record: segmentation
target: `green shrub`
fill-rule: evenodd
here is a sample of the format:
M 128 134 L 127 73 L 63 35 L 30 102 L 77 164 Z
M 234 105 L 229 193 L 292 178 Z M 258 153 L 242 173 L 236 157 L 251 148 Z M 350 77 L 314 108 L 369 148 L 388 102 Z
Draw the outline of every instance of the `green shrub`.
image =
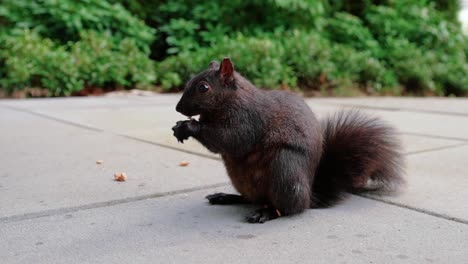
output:
M 304 1 L 284 1 L 271 1 L 267 7 L 257 9 L 255 3 L 250 1 L 234 2 L 225 5 L 210 1 L 186 3 L 182 1 L 172 1 L 161 5 L 162 16 L 175 17 L 172 22 L 166 23 L 161 31 L 166 33 L 167 54 L 173 54 L 158 65 L 164 72 L 161 81 L 165 89 L 179 86 L 193 74 L 203 69 L 209 60 L 230 56 L 234 58 L 238 69 L 260 86 L 273 88 L 298 85 L 302 88 L 320 89 L 324 87 L 343 88 L 348 85 L 358 85 L 368 92 L 400 94 L 402 85 L 408 93 L 461 94 L 468 92 L 468 84 L 463 74 L 467 66 L 466 53 L 468 42 L 466 37 L 462 35 L 459 26 L 446 19 L 446 13 L 437 10 L 440 1 L 360 1 L 318 1 L 309 5 Z M 224 21 L 213 28 L 212 21 Z M 323 19 L 326 13 L 332 16 L 328 19 Z M 252 17 L 259 18 L 252 24 Z
M 80 33 L 81 39 L 77 42 L 66 45 L 60 45 L 47 38 L 43 38 L 33 31 L 26 30 L 16 35 L 9 35 L 0 42 L 0 61 L 4 61 L 5 66 L 2 73 L 1 86 L 9 92 L 27 87 L 43 87 L 49 90 L 49 96 L 58 96 L 69 95 L 80 90 L 86 86 L 139 86 L 143 87 L 156 80 L 153 69 L 153 63 L 148 59 L 148 55 L 139 50 L 133 39 L 125 39 L 117 41 L 109 36 L 90 31 L 84 31 Z
M 400 83 L 406 86 L 408 91 L 418 93 L 425 90 L 438 94 L 442 92 L 433 80 L 434 74 L 434 66 L 438 64 L 434 52 L 430 51 L 425 52 L 410 42 L 406 39 L 388 39 L 387 44 L 388 45 L 386 57 L 389 65 L 396 75 Z
M 239 33 L 249 37 L 257 37 L 264 33 L 270 33 L 278 29 L 312 28 L 318 25 L 323 18 L 322 16 L 325 12 L 323 1 L 291 0 L 277 0 L 259 1 L 251 0 L 211 1 L 198 0 L 190 1 L 183 0 L 163 1 L 136 1 L 124 0 L 119 2 L 131 9 L 146 20 L 150 24 L 158 29 L 158 36 L 153 48 L 153 57 L 161 59 L 183 52 L 211 46 L 212 44 L 221 42 L 225 36 L 234 37 Z M 147 12 L 143 6 L 149 5 L 156 12 Z
M 384 60 L 395 73 L 402 84 L 406 86 L 409 91 L 416 90 L 427 91 L 437 94 L 462 94 L 468 92 L 468 79 L 458 72 L 463 72 L 467 66 L 467 54 L 468 38 L 462 34 L 460 27 L 455 23 L 451 23 L 444 19 L 444 14 L 439 12 L 431 5 L 421 7 L 417 5 L 405 5 L 401 4 L 394 7 L 376 6 L 369 9 L 366 19 L 370 29 L 379 41 L 382 47 Z
M 352 15 L 347 13 L 342 13 L 340 12 L 335 14 L 335 16 L 327 21 L 325 28 L 325 33 L 328 39 L 332 40 L 331 41 L 343 44 L 348 45 L 360 51 L 369 51 L 374 56 L 379 57 L 381 56 L 381 52 L 379 44 L 374 38 L 372 34 L 369 29 L 364 25 L 362 20 Z
M 76 60 L 76 65 L 82 79 L 85 80 L 87 85 L 94 86 L 116 85 L 121 86 L 139 86 L 143 87 L 155 81 L 154 67 L 153 62 L 149 60 L 148 54 L 139 50 L 134 39 L 127 38 L 117 41 L 109 34 L 103 34 L 92 31 L 85 31 L 80 33 L 81 38 L 78 42 L 70 44 L 70 52 Z
M 9 91 L 35 86 L 48 88 L 51 95 L 68 95 L 85 87 L 143 87 L 156 84 L 166 90 L 177 90 L 193 75 L 206 68 L 209 62 L 228 56 L 232 58 L 238 70 L 260 87 L 272 89 L 284 88 L 313 90 L 349 94 L 346 90 L 360 89 L 366 93 L 377 94 L 409 94 L 468 95 L 468 37 L 463 35 L 454 15 L 458 8 L 457 0 L 410 0 L 406 1 L 386 0 L 318 0 L 269 0 L 265 1 L 243 0 L 224 1 L 204 0 L 185 1 L 135 0 L 3 0 L 0 9 L 0 86 Z
M 118 3 L 114 4 L 101 0 L 2 0 L 2 7 L 0 10 L 0 18 L 6 21 L 7 25 L 12 28 L 23 29 L 33 29 L 40 35 L 65 44 L 69 41 L 75 41 L 79 39 L 80 32 L 87 30 L 93 30 L 101 32 L 111 32 L 114 38 L 119 39 L 130 38 L 134 40 L 138 47 L 147 51 L 149 46 L 154 39 L 155 30 L 145 25 L 142 21 L 135 17 Z
M 256 84 L 257 86 L 270 89 L 286 87 L 296 86 L 296 79 L 293 73 L 292 68 L 281 62 L 286 52 L 282 44 L 273 37 L 268 38 L 266 37 L 259 38 L 249 37 L 240 34 L 232 38 L 225 38 L 220 44 L 215 44 L 212 48 L 213 52 L 211 58 L 217 58 L 222 59 L 225 55 L 231 58 L 236 62 L 237 68 L 240 72 L 243 72 L 245 76 Z
M 330 59 L 332 55 L 331 56 L 330 42 L 319 34 L 313 33 L 308 33 L 296 30 L 289 36 L 282 38 L 282 42 L 286 51 L 287 51 L 283 59 L 285 65 L 290 66 L 293 70 L 295 75 L 297 76 L 299 85 L 308 88 L 320 88 L 321 83 L 317 83 L 317 78 L 324 73 L 325 78 L 329 74 L 334 71 L 335 66 Z
M 49 39 L 43 39 L 33 32 L 27 30 L 16 36 L 8 36 L 2 39 L 0 46 L 0 58 L 4 60 L 5 66 L 1 82 L 1 86 L 9 92 L 27 87 L 42 87 L 47 88 L 51 96 L 69 95 L 73 92 L 78 91 L 83 88 L 83 81 L 78 77 L 79 73 L 73 57 L 63 46 L 58 45 Z
M 164 88 L 169 89 L 174 86 L 178 86 L 187 80 L 194 74 L 207 68 L 210 61 L 214 59 L 219 60 L 227 56 L 231 58 L 235 63 L 236 70 L 240 71 L 248 78 L 260 87 L 268 88 L 291 87 L 296 85 L 296 79 L 291 68 L 286 65 L 282 64 L 282 58 L 285 52 L 283 46 L 279 42 L 269 38 L 258 38 L 248 37 L 241 34 L 232 38 L 224 38 L 218 43 L 210 47 L 197 50 L 193 52 L 184 52 L 169 58 L 158 64 L 157 68 L 159 72 L 163 73 L 160 80 Z
M 352 48 L 342 45 L 334 44 L 317 34 L 303 31 L 296 31 L 284 37 L 282 32 L 258 38 L 248 37 L 240 34 L 232 38 L 224 38 L 221 42 L 209 47 L 190 52 L 184 52 L 167 59 L 157 65 L 158 72 L 163 73 L 160 79 L 163 88 L 167 89 L 181 85 L 190 78 L 192 74 L 204 70 L 213 58 L 218 59 L 228 56 L 234 60 L 237 69 L 258 86 L 271 89 L 299 86 L 320 89 L 322 85 L 329 86 L 330 82 L 337 81 L 336 85 L 341 85 L 341 81 L 345 80 L 361 84 L 365 86 L 372 86 L 376 92 L 397 85 L 396 81 L 392 74 L 388 72 L 378 60 L 372 58 L 368 52 L 359 52 Z M 325 79 L 320 82 L 319 78 Z

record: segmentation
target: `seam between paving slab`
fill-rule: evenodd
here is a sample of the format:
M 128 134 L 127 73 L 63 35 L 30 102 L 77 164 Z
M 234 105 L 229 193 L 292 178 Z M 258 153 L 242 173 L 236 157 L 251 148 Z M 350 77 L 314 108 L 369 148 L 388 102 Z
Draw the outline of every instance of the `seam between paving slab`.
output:
M 186 153 L 191 154 L 210 159 L 220 161 L 221 159 L 220 157 L 212 156 L 214 155 L 204 154 L 199 152 L 183 149 L 169 145 L 161 143 L 158 143 L 150 140 L 142 139 L 137 137 L 121 134 L 113 133 L 114 135 L 122 137 L 136 141 L 153 145 L 169 149 Z
M 404 155 L 413 155 L 430 152 L 438 151 L 443 150 L 456 148 L 466 146 L 468 145 L 468 142 L 467 142 L 456 144 L 444 146 L 431 148 L 429 149 L 416 151 L 412 151 L 404 153 Z
M 66 124 L 85 129 L 90 130 L 96 132 L 106 132 L 102 129 L 97 128 L 89 126 L 88 126 L 74 122 L 58 118 L 41 113 L 30 110 L 17 107 L 15 107 L 7 105 L 0 105 L 0 107 L 16 111 L 30 114 L 36 116 L 55 121 L 61 123 Z
M 185 194 L 197 191 L 221 187 L 228 186 L 231 184 L 227 182 L 220 183 L 200 186 L 172 191 L 151 194 L 131 197 L 88 204 L 76 206 L 53 209 L 30 213 L 9 216 L 0 218 L 0 223 L 8 223 L 21 221 L 50 216 L 62 214 L 75 212 L 83 210 L 99 208 L 122 204 L 134 202 L 144 200 L 177 195 L 178 194 Z
M 174 150 L 207 158 L 216 160 L 220 159 L 209 155 L 193 151 L 187 150 L 182 149 L 168 145 L 155 142 L 139 138 L 123 134 L 116 133 L 111 131 L 98 128 L 78 123 L 55 117 L 45 114 L 31 110 L 9 106 L 1 105 L 0 106 L 8 109 L 29 114 L 40 117 L 50 120 L 69 125 L 88 130 L 95 132 L 107 133 L 116 136 L 122 137 L 128 139 L 157 146 Z
M 365 105 L 357 103 L 346 103 L 332 102 L 316 101 L 312 101 L 315 103 L 328 105 L 341 106 L 351 108 L 356 107 L 364 109 L 375 109 L 380 110 L 391 111 L 395 112 L 400 111 L 413 112 L 430 114 L 443 115 L 455 116 L 468 117 L 468 113 L 449 112 L 445 111 L 431 110 L 417 109 L 405 108 L 386 106 L 373 106 Z
M 452 137 L 448 136 L 443 136 L 428 134 L 412 132 L 399 132 L 400 134 L 417 136 L 431 138 L 436 139 L 453 140 L 458 141 L 462 141 L 467 142 L 468 140 L 467 138 Z
M 176 147 L 166 144 L 156 142 L 128 135 L 117 133 L 111 131 L 98 128 L 59 118 L 31 110 L 9 106 L 2 106 L 13 110 L 30 114 L 61 123 L 85 129 L 96 132 L 102 132 L 111 134 L 117 136 L 122 137 L 136 141 L 174 150 L 203 157 L 215 160 L 221 160 L 220 158 L 215 156 Z M 463 143 L 433 148 L 425 150 L 416 151 L 404 153 L 405 155 L 411 155 L 441 150 L 459 147 L 463 146 L 468 144 L 468 143 Z M 413 135 L 423 137 L 435 138 L 439 139 L 454 140 L 465 142 L 468 141 L 465 139 L 452 137 L 438 136 L 431 135 L 418 133 L 405 132 L 399 134 L 406 135 Z
M 385 200 L 385 199 L 381 197 L 377 197 L 370 194 L 360 194 L 358 196 L 387 204 L 411 210 L 425 214 L 444 219 L 451 221 L 457 222 L 463 224 L 467 224 L 468 226 L 468 220 L 463 219 L 461 218 L 449 216 L 445 214 L 442 214 L 435 212 L 419 208 L 411 206 L 396 202 Z
M 30 114 L 48 119 L 62 123 L 98 132 L 104 132 L 119 136 L 125 137 L 131 139 L 148 143 L 151 141 L 144 140 L 134 137 L 122 134 L 116 133 L 106 130 L 70 121 L 52 116 L 33 110 L 10 106 L 11 105 L 1 105 L 0 103 L 0 107 L 21 112 Z M 411 135 L 430 138 L 439 139 L 453 140 L 460 141 L 468 141 L 468 138 L 464 138 L 445 136 L 434 135 L 421 133 L 409 132 L 399 132 L 399 134 L 406 135 Z M 176 150 L 184 151 L 184 150 L 160 143 L 152 142 L 152 144 L 169 148 Z M 187 151 L 186 152 L 194 154 L 197 152 Z M 202 154 L 196 154 L 199 155 L 204 155 L 208 157 L 213 158 L 208 155 Z
M 61 123 L 66 124 L 84 129 L 91 130 L 89 131 L 108 133 L 117 136 L 129 139 L 136 141 L 153 145 L 173 150 L 182 152 L 207 158 L 214 160 L 221 160 L 220 158 L 215 156 L 201 153 L 189 150 L 176 147 L 169 145 L 148 140 L 128 135 L 117 133 L 107 130 L 85 125 L 78 123 L 55 117 L 45 114 L 31 110 L 9 106 L 1 105 L 0 106 L 8 109 L 26 113 L 30 114 Z M 425 134 L 417 133 L 406 132 L 402 133 L 399 134 L 406 135 L 413 135 L 423 137 L 461 141 L 465 143 L 456 144 L 416 151 L 404 153 L 406 155 L 412 155 L 429 152 L 448 149 L 464 146 L 468 144 L 468 140 L 460 138 L 453 137 L 437 136 Z
M 464 117 L 468 117 L 468 113 L 453 112 L 447 111 L 434 110 L 422 109 L 416 109 L 403 107 L 389 106 L 385 106 L 369 105 L 358 103 L 346 103 L 325 101 L 315 100 L 308 100 L 309 98 L 304 98 L 305 101 L 317 104 L 339 106 L 350 108 L 356 107 L 364 109 L 373 109 L 389 111 L 395 112 L 400 111 L 423 113 L 439 115 L 460 116 Z M 122 105 L 124 106 L 121 108 L 134 108 L 154 106 L 165 106 L 174 105 L 174 103 L 166 103 L 162 102 L 156 103 L 144 101 L 144 98 L 152 98 L 150 97 L 142 97 L 136 96 L 129 98 L 141 102 L 137 104 Z M 117 105 L 99 105 L 90 105 L 85 108 L 81 106 L 72 106 L 68 109 L 77 110 L 85 110 L 90 108 L 95 109 L 102 109 L 120 107 Z M 8 104 L 1 104 L 2 102 L 0 100 L 0 106 L 10 107 L 25 110 L 30 110 L 22 107 L 15 107 Z M 118 100 L 127 101 L 128 97 L 107 97 L 113 100 Z M 7 99 L 6 101 L 7 103 L 16 101 L 14 99 L 12 100 Z M 95 99 L 100 97 L 90 97 Z M 105 96 L 100 98 L 106 98 Z
M 92 209 L 102 208 L 117 205 L 135 202 L 145 200 L 171 196 L 216 188 L 230 186 L 230 183 L 218 183 L 216 184 L 208 185 L 160 193 L 151 194 L 126 198 L 107 201 L 77 206 L 54 209 L 5 217 L 0 218 L 0 223 L 10 223 L 17 222 L 39 218 L 58 215 Z M 379 197 L 373 196 L 369 194 L 363 194 L 359 195 L 355 195 L 365 198 L 402 208 L 450 221 L 468 225 L 468 220 L 467 220 L 438 213 L 415 207 L 410 206 L 400 203 L 389 201 Z
M 229 183 L 219 183 L 212 185 L 207 185 L 167 192 L 125 198 L 71 207 L 61 208 L 4 217 L 0 218 L 0 223 L 5 223 L 14 222 L 49 216 L 90 209 L 106 207 L 115 205 L 143 200 L 156 198 L 191 192 L 225 186 L 229 186 Z M 27 113 L 47 119 L 89 130 L 96 132 L 107 133 L 136 141 L 174 150 L 188 153 L 199 156 L 216 160 L 220 160 L 220 158 L 196 152 L 181 149 L 167 145 L 154 142 L 138 138 L 132 136 L 124 135 L 101 129 L 58 118 L 45 114 L 31 110 L 9 106 L 0 105 L 2 107 L 21 112 Z M 381 198 L 363 194 L 361 197 L 370 199 L 387 204 L 430 215 L 439 218 L 464 224 L 468 224 L 468 220 L 458 218 L 406 205 L 385 200 Z M 412 155 L 429 152 L 460 147 L 468 145 L 466 142 L 459 144 L 412 152 L 405 153 L 405 155 Z M 466 141 L 465 139 L 441 137 L 436 138 Z M 430 135 L 418 134 L 418 136 L 435 137 Z M 409 133 L 400 133 L 403 134 L 411 134 Z

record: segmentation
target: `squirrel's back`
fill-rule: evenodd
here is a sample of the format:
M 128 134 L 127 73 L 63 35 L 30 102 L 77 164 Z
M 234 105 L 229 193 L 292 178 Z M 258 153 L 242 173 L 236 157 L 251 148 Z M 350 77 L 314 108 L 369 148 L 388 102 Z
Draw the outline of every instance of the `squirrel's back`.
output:
M 314 113 L 301 97 L 290 92 L 282 91 L 267 91 L 269 97 L 273 98 L 274 104 L 268 111 L 272 112 L 271 117 L 265 130 L 266 139 L 264 143 L 269 144 L 295 147 L 299 149 L 305 149 L 315 156 L 320 157 L 322 148 L 322 136 L 321 125 Z

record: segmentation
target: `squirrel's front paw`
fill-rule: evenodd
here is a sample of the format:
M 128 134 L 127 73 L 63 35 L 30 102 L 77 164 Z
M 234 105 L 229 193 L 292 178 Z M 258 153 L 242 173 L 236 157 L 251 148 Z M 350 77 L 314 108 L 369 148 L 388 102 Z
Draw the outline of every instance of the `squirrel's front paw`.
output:
M 189 137 L 197 134 L 200 128 L 200 126 L 199 122 L 193 119 L 189 119 L 191 120 L 178 121 L 174 127 L 172 127 L 172 129 L 174 133 L 173 134 L 177 139 L 179 142 L 183 143 L 183 141 L 189 138 Z
M 243 196 L 235 194 L 217 193 L 215 193 L 210 195 L 206 196 L 210 204 L 226 205 L 233 204 L 241 204 L 248 203 L 248 202 Z
M 173 133 L 173 134 L 177 139 L 179 142 L 184 143 L 182 142 L 190 137 L 190 134 L 187 128 L 187 127 L 186 123 L 189 121 L 178 121 L 174 127 L 172 127 Z

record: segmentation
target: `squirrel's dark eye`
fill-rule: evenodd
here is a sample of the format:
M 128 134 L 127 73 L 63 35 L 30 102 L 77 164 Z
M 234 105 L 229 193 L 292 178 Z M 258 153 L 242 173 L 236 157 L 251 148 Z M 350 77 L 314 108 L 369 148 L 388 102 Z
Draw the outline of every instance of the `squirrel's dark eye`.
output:
M 207 92 L 209 90 L 209 86 L 207 84 L 203 83 L 198 86 L 198 90 L 203 93 Z

